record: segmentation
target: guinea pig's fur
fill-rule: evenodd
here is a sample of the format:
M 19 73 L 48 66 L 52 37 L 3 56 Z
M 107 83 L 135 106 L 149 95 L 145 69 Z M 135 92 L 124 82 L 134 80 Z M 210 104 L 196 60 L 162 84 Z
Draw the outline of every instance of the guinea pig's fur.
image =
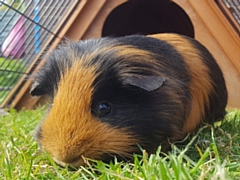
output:
M 212 123 L 223 118 L 226 112 L 227 94 L 225 83 L 221 70 L 207 49 L 194 39 L 175 34 L 158 34 L 147 36 L 136 35 L 114 38 L 109 37 L 75 42 L 68 42 L 52 52 L 46 58 L 46 64 L 36 75 L 31 91 L 32 96 L 47 94 L 52 98 L 52 104 L 48 113 L 37 129 L 36 138 L 39 143 L 53 158 L 60 165 L 80 166 L 84 164 L 83 157 L 107 161 L 114 157 L 124 160 L 129 160 L 134 153 L 140 153 L 139 146 L 150 153 L 154 153 L 160 144 L 164 150 L 168 148 L 170 143 L 183 139 L 187 134 L 196 131 L 203 123 Z

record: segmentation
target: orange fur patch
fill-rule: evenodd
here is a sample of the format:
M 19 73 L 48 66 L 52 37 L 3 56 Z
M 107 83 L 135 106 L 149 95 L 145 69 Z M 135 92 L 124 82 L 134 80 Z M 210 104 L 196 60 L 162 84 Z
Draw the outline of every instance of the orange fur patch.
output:
M 93 66 L 87 67 L 79 60 L 74 62 L 74 63 L 70 69 L 66 70 L 65 75 L 61 77 L 58 87 L 58 91 L 56 92 L 52 107 L 48 115 L 42 125 L 42 135 L 43 137 L 40 142 L 46 151 L 51 154 L 56 161 L 63 164 L 68 163 L 74 166 L 78 166 L 83 164 L 82 156 L 94 159 L 100 159 L 104 153 L 117 154 L 124 156 L 129 156 L 128 152 L 133 152 L 133 146 L 137 142 L 126 128 L 115 128 L 106 123 L 101 122 L 91 114 L 91 104 L 93 91 L 94 87 L 92 87 L 93 82 L 96 77 L 96 68 Z
M 202 118 L 205 114 L 205 106 L 209 106 L 209 95 L 213 88 L 211 84 L 211 77 L 209 77 L 209 70 L 207 66 L 202 62 L 202 58 L 198 50 L 192 46 L 192 44 L 186 39 L 178 35 L 172 34 L 158 34 L 154 35 L 149 36 L 157 39 L 164 40 L 171 45 L 183 56 L 184 60 L 188 67 L 191 78 L 190 88 L 191 92 L 192 101 L 191 106 L 191 110 L 189 115 L 184 124 L 183 130 L 183 134 L 194 131 L 196 127 L 200 122 Z

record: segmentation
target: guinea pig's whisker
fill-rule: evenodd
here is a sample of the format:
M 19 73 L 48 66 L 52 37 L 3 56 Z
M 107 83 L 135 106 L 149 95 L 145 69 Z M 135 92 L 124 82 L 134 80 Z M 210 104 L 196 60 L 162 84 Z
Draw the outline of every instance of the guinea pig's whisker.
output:
M 116 156 L 116 155 L 122 158 L 122 159 L 126 159 L 132 157 L 132 154 L 128 152 L 125 152 L 119 153 L 119 151 L 116 151 L 114 150 L 106 154 L 109 154 L 111 156 Z

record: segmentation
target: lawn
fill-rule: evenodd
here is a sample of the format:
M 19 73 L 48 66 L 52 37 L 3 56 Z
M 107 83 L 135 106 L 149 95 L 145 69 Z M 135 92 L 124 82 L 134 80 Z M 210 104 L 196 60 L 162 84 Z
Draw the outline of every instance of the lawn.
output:
M 23 75 L 26 69 L 24 61 L 21 59 L 8 59 L 1 57 L 0 58 L 0 104 L 4 101 L 7 96 L 12 88 L 17 82 L 19 78 Z
M 134 163 L 115 162 L 107 164 L 97 160 L 94 165 L 89 159 L 89 164 L 74 171 L 67 168 L 59 168 L 48 155 L 39 148 L 33 137 L 35 127 L 44 116 L 45 108 L 42 107 L 35 110 L 24 110 L 17 112 L 14 110 L 10 110 L 8 115 L 0 116 L 0 179 L 91 179 L 127 179 L 136 179 L 134 180 L 149 179 L 153 180 L 162 179 L 175 179 L 179 180 L 198 179 L 217 179 L 221 180 L 230 179 L 239 179 L 240 175 L 240 110 L 229 111 L 224 121 L 217 123 L 214 128 L 209 126 L 200 129 L 198 133 L 187 141 L 173 146 L 172 151 L 167 154 L 161 154 L 161 148 L 155 154 L 148 156 L 145 151 L 140 155 L 135 155 Z

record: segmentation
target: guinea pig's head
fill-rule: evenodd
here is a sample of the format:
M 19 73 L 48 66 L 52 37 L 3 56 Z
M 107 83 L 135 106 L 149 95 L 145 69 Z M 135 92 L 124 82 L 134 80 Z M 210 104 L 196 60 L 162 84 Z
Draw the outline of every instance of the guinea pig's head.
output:
M 150 151 L 155 151 L 157 146 L 161 144 L 161 140 L 165 141 L 172 130 L 169 119 L 160 121 L 165 114 L 159 115 L 160 104 L 156 102 L 156 98 L 160 97 L 163 104 L 168 101 L 164 88 L 164 84 L 165 78 L 159 74 L 154 69 L 156 65 L 153 60 L 152 54 L 145 50 L 134 47 L 130 45 L 125 45 L 113 40 L 106 38 L 98 40 L 90 40 L 79 42 L 69 42 L 55 50 L 46 57 L 46 63 L 42 69 L 37 73 L 31 91 L 32 96 L 47 94 L 52 97 L 52 103 L 45 118 L 40 124 L 37 129 L 36 138 L 40 145 L 46 151 L 50 154 L 57 163 L 63 166 L 68 165 L 77 167 L 84 164 L 84 157 L 92 159 L 107 161 L 114 157 L 125 160 L 128 160 L 132 158 L 133 153 L 139 153 L 139 146 Z M 158 90 L 163 89 L 161 93 Z

